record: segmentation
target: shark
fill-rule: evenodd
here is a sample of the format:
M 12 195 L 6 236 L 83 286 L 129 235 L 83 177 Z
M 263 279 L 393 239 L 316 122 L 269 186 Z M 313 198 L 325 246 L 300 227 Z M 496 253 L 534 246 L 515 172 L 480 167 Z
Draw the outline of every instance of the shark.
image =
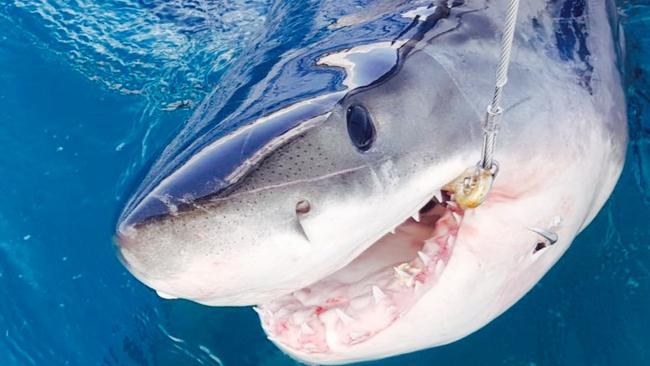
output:
M 456 203 L 456 180 L 479 161 L 483 132 L 481 125 L 492 91 L 507 2 L 457 0 L 407 3 L 384 1 L 375 7 L 319 19 L 310 31 L 297 30 L 285 43 L 299 37 L 305 49 L 300 53 L 278 41 L 268 49 L 276 51 L 261 80 L 216 89 L 194 111 L 195 133 L 184 133 L 164 152 L 125 206 L 116 226 L 117 255 L 134 276 L 166 299 L 183 298 L 210 306 L 253 306 L 269 339 L 290 356 L 310 364 L 340 364 L 379 359 L 454 342 L 480 329 L 516 303 L 550 270 L 608 199 L 622 170 L 627 142 L 627 121 L 611 4 L 593 1 L 531 1 L 521 2 L 496 156 L 500 168 L 485 202 L 472 209 Z M 305 6 L 286 1 L 271 10 L 290 19 L 288 8 Z M 329 43 L 317 40 L 314 29 L 328 33 Z M 241 67 L 251 68 L 244 53 Z

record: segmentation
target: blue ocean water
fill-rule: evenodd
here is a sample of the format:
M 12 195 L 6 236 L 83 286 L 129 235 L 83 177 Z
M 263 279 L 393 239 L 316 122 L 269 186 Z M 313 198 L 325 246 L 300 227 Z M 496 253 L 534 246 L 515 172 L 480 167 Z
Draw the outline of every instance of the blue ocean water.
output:
M 282 10 L 267 0 L 192 1 L 116 0 L 5 0 L 0 9 L 0 223 L 0 365 L 296 365 L 267 341 L 251 308 L 210 308 L 183 301 L 164 301 L 130 275 L 117 260 L 112 242 L 115 220 L 127 197 L 159 152 L 184 128 L 194 106 L 225 81 L 220 77 L 234 66 L 247 70 L 242 54 L 249 52 L 281 21 L 268 15 L 286 12 L 309 12 L 318 1 L 286 1 Z M 631 138 L 625 170 L 611 199 L 588 229 L 578 237 L 571 249 L 534 290 L 509 311 L 477 333 L 451 345 L 372 363 L 376 365 L 477 365 L 650 365 L 650 115 L 650 1 L 619 1 L 619 11 L 626 53 L 624 65 Z M 265 58 L 247 68 L 258 71 L 241 75 L 244 84 L 265 71 Z M 272 46 L 258 53 L 270 59 L 283 51 Z M 300 41 L 301 24 L 292 24 L 293 33 L 281 35 Z M 321 1 L 319 5 L 335 8 L 336 2 Z M 350 1 L 350 6 L 363 6 L 365 1 Z

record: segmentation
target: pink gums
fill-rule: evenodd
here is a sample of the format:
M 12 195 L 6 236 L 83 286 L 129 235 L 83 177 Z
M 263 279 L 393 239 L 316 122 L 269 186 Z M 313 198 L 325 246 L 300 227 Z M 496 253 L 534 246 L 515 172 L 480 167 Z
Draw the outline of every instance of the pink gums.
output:
M 372 270 L 356 282 L 350 283 L 343 281 L 334 274 L 310 286 L 260 306 L 258 310 L 263 325 L 271 339 L 289 348 L 309 353 L 328 353 L 333 347 L 351 345 L 363 342 L 391 325 L 411 308 L 438 280 L 451 255 L 463 212 L 451 205 L 445 206 L 438 204 L 422 215 L 419 223 L 410 218 L 398 227 L 395 234 L 388 234 L 372 246 L 393 245 L 420 251 L 411 261 L 395 263 Z M 368 262 L 373 260 L 372 253 L 368 250 L 354 261 Z M 458 214 L 455 218 L 452 211 Z

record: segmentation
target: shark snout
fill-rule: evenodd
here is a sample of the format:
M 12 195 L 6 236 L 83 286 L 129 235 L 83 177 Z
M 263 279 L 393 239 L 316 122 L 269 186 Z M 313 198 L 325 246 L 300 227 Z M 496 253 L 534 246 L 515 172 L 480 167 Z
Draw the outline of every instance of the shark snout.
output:
M 319 260 L 328 255 L 318 252 L 329 248 L 310 244 L 301 230 L 296 215 L 296 205 L 299 200 L 286 194 L 284 187 L 195 201 L 190 205 L 155 216 L 135 215 L 144 218 L 135 220 L 127 218 L 117 226 L 115 240 L 119 258 L 134 276 L 166 298 L 184 298 L 210 305 L 251 305 L 263 302 L 304 286 L 314 280 L 303 274 L 311 267 L 314 276 L 319 276 L 320 271 L 331 271 L 330 264 Z M 256 202 L 270 202 L 262 206 L 253 204 Z

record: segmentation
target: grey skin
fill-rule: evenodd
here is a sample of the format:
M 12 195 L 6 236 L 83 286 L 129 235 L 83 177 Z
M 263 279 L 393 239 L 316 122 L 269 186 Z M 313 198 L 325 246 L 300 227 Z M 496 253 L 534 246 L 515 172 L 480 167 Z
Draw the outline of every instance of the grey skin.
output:
M 228 188 L 210 197 L 192 202 L 180 211 L 137 222 L 119 225 L 118 240 L 121 256 L 134 275 L 166 297 L 186 298 L 209 305 L 249 305 L 267 302 L 315 282 L 341 268 L 430 199 L 435 192 L 478 161 L 482 138 L 480 123 L 492 92 L 500 28 L 504 14 L 504 5 L 478 1 L 452 10 L 450 15 L 422 37 L 404 44 L 399 69 L 381 82 L 345 91 L 339 102 L 322 113 L 300 121 L 293 130 L 273 140 L 231 178 Z M 577 197 L 564 219 L 557 250 L 550 252 L 512 301 L 522 296 L 557 260 L 573 238 L 593 218 L 610 193 L 622 167 L 627 136 L 624 101 L 604 7 L 590 3 L 589 39 L 592 73 L 588 81 L 578 71 L 585 66 L 583 61 L 562 59 L 554 45 L 553 17 L 543 2 L 523 2 L 506 97 L 506 115 L 499 137 L 497 157 L 502 167 L 495 188 L 515 192 L 530 190 L 539 193 L 561 182 L 566 197 Z M 372 117 L 376 131 L 375 141 L 369 151 L 359 151 L 351 142 L 346 125 L 346 110 L 352 105 L 363 105 Z M 538 240 L 525 228 L 548 219 L 534 216 L 540 207 L 529 207 L 530 218 L 519 215 L 512 236 L 529 234 L 520 246 L 531 253 Z M 219 150 L 231 139 L 251 133 L 244 128 L 215 142 L 210 149 Z M 296 212 L 297 203 L 309 201 L 309 212 Z M 494 309 L 478 327 L 505 309 Z M 554 205 L 555 192 L 547 198 L 550 205 Z M 181 167 L 171 176 L 184 174 Z M 533 18 L 541 25 L 533 28 Z

